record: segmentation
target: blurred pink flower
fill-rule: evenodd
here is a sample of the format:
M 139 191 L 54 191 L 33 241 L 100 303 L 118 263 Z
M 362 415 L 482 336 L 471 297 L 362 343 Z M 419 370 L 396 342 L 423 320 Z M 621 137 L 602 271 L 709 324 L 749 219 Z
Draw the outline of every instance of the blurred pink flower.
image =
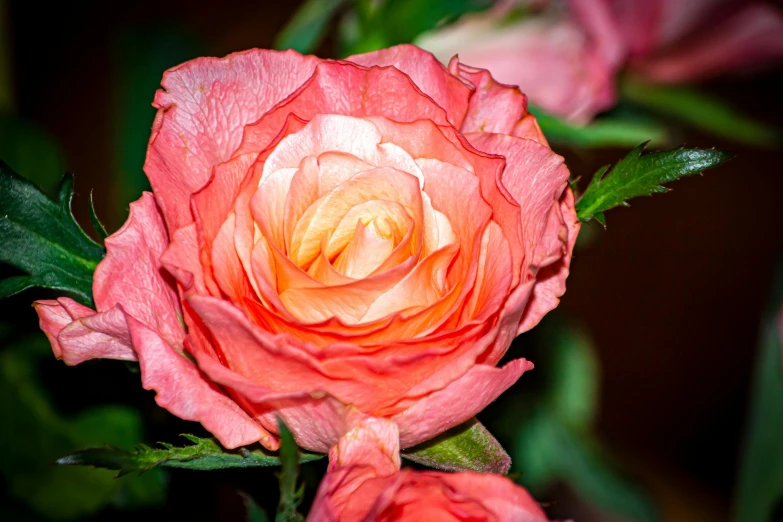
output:
M 755 67 L 783 57 L 783 12 L 764 2 L 740 0 L 662 0 L 643 2 L 632 0 L 571 0 L 572 5 L 582 4 L 577 11 L 585 23 L 591 10 L 597 2 L 608 4 L 626 43 L 630 68 L 640 75 L 656 82 L 673 83 L 690 82 L 737 70 Z M 591 32 L 594 39 L 603 38 L 599 32 Z
M 518 22 L 509 24 L 504 23 L 513 3 L 503 2 L 487 12 L 462 17 L 458 23 L 425 35 L 417 41 L 418 45 L 432 52 L 443 62 L 458 54 L 461 62 L 478 67 L 490 69 L 497 81 L 521 87 L 532 102 L 546 110 L 579 122 L 589 121 L 596 113 L 613 105 L 616 97 L 612 80 L 621 57 L 602 52 L 596 44 L 604 45 L 605 40 L 592 40 L 589 32 L 579 25 L 574 17 L 561 13 L 547 11 L 535 16 L 527 16 Z M 613 30 L 610 34 L 618 35 L 618 30 Z
M 655 82 L 677 83 L 701 80 L 722 73 L 758 66 L 783 57 L 783 15 L 779 9 L 762 2 L 738 0 L 569 0 L 565 3 L 544 1 L 544 9 L 514 22 L 506 21 L 515 2 L 503 1 L 490 11 L 465 17 L 457 23 L 421 37 L 417 43 L 445 60 L 458 53 L 462 62 L 478 67 L 488 67 L 499 81 L 520 86 L 533 103 L 546 110 L 576 122 L 585 122 L 616 103 L 615 82 L 619 71 L 627 67 L 639 76 Z

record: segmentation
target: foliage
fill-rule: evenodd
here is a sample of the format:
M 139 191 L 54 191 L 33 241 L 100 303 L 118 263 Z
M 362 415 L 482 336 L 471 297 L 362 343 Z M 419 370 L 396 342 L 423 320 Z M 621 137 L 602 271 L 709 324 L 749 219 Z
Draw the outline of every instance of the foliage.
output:
M 667 115 L 705 132 L 731 140 L 755 146 L 773 147 L 780 142 L 781 132 L 741 113 L 723 101 L 700 92 L 691 87 L 681 86 L 650 84 L 637 79 L 625 78 L 621 83 L 622 94 L 625 99 L 654 112 Z
M 144 472 L 159 466 L 197 470 L 207 470 L 237 468 L 268 467 L 280 465 L 280 457 L 259 447 L 253 449 L 241 448 L 236 451 L 225 450 L 212 438 L 202 438 L 187 434 L 181 435 L 194 444 L 179 447 L 166 443 L 159 443 L 163 448 L 153 448 L 140 443 L 133 452 L 112 446 L 86 449 L 57 459 L 59 465 L 70 465 L 89 466 L 120 471 L 118 477 L 135 471 Z M 304 462 L 319 459 L 322 455 L 306 453 L 301 456 Z
M 754 375 L 741 461 L 738 476 L 738 484 L 734 501 L 734 520 L 738 522 L 765 522 L 779 519 L 783 503 L 783 422 L 781 418 L 783 410 L 783 376 L 781 342 L 781 314 L 783 299 L 783 264 L 779 264 L 777 279 L 769 307 L 763 318 Z
M 458 471 L 467 470 L 503 474 L 507 473 L 511 462 L 509 456 L 500 444 L 484 426 L 477 419 L 473 419 L 446 432 L 432 440 L 403 451 L 402 456 L 409 460 L 429 467 L 451 471 Z
M 166 488 L 165 475 L 156 471 L 136 480 L 114 480 L 112 472 L 52 466 L 52 461 L 59 455 L 77 448 L 92 444 L 109 443 L 123 445 L 133 445 L 141 438 L 141 422 L 138 412 L 126 407 L 109 405 L 93 407 L 70 417 L 61 416 L 54 408 L 41 384 L 36 364 L 41 357 L 51 357 L 51 352 L 44 336 L 40 334 L 19 339 L 15 343 L 6 338 L 0 339 L 3 349 L 0 353 L 0 415 L 3 419 L 0 428 L 0 471 L 8 485 L 8 494 L 22 501 L 39 515 L 58 520 L 80 518 L 95 512 L 106 506 L 129 507 L 157 504 L 163 501 Z M 5 509 L 0 507 L 0 519 L 5 519 Z
M 55 289 L 68 293 L 84 304 L 92 304 L 91 288 L 93 271 L 104 254 L 103 248 L 92 240 L 80 227 L 71 213 L 71 202 L 73 194 L 73 179 L 69 174 L 63 178 L 59 188 L 57 201 L 53 201 L 44 195 L 34 184 L 18 175 L 4 162 L 0 161 L 0 243 L 3 247 L 0 251 L 0 260 L 24 271 L 28 274 L 6 278 L 0 282 L 0 298 L 10 296 L 31 287 Z
M 586 222 L 594 218 L 601 224 L 605 225 L 604 211 L 619 206 L 628 206 L 627 199 L 669 191 L 662 184 L 676 180 L 682 177 L 701 173 L 707 169 L 715 167 L 733 157 L 730 152 L 712 149 L 689 149 L 679 148 L 675 150 L 642 154 L 647 143 L 643 143 L 632 150 L 612 168 L 605 166 L 598 170 L 576 205 L 577 215 L 581 221 Z

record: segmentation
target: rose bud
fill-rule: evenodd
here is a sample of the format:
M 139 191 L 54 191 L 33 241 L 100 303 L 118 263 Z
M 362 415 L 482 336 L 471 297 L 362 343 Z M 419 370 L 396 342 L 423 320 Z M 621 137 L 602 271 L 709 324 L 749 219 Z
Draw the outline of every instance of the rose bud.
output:
M 548 518 L 541 508 L 525 490 L 504 476 L 471 472 L 452 473 L 428 471 L 418 472 L 407 468 L 400 471 L 399 450 L 397 443 L 397 428 L 393 423 L 380 419 L 371 419 L 360 423 L 344 436 L 330 452 L 330 467 L 320 486 L 308 518 L 312 522 L 429 521 L 452 521 L 547 522 Z

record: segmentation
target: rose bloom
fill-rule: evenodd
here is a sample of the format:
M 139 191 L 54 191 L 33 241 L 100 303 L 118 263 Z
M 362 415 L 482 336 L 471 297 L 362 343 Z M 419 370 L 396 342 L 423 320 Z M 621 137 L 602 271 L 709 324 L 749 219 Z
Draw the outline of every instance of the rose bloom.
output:
M 432 55 L 408 44 L 335 62 L 288 51 L 251 50 L 222 58 L 198 58 L 166 72 L 153 105 L 158 108 L 144 168 L 154 190 L 132 204 L 127 223 L 105 241 L 107 254 L 94 273 L 93 293 L 97 312 L 65 298 L 35 304 L 56 356 L 71 365 L 97 357 L 140 361 L 143 387 L 157 391 L 156 402 L 183 419 L 198 421 L 228 449 L 259 441 L 269 449 L 279 447 L 277 417 L 281 416 L 303 448 L 324 452 L 348 429 L 347 417 L 356 412 L 392 420 L 399 428 L 402 447 L 413 446 L 471 418 L 533 366 L 522 358 L 495 368 L 516 335 L 534 326 L 562 296 L 579 225 L 563 159 L 549 149 L 519 90 L 495 82 L 489 72 L 468 67 L 454 59 L 446 69 Z
M 360 422 L 331 449 L 329 469 L 320 486 L 308 518 L 312 522 L 430 521 L 437 522 L 457 521 L 530 522 L 547 522 L 548 518 L 541 508 L 525 490 L 504 476 L 471 472 L 452 473 L 440 472 L 417 472 L 410 469 L 401 470 L 396 426 L 387 420 L 372 419 Z
M 585 122 L 617 102 L 615 86 L 618 74 L 625 68 L 648 81 L 663 83 L 682 83 L 702 80 L 725 73 L 758 66 L 783 58 L 783 13 L 768 3 L 739 0 L 569 0 L 562 5 L 555 2 L 524 0 L 503 0 L 486 12 L 464 17 L 457 23 L 422 36 L 416 42 L 445 61 L 458 52 L 461 59 L 476 66 L 489 68 L 499 81 L 520 86 L 537 106 L 576 122 Z M 516 4 L 536 4 L 532 9 L 538 11 L 512 23 L 503 22 Z

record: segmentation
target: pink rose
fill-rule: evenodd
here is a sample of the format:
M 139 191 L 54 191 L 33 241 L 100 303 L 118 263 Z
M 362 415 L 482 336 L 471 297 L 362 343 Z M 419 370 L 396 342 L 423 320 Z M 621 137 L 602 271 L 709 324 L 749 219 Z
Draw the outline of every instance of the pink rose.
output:
M 396 426 L 389 421 L 373 419 L 359 423 L 341 439 L 331 451 L 329 469 L 320 486 L 308 520 L 323 522 L 420 521 L 448 521 L 547 522 L 548 518 L 539 506 L 525 490 L 504 476 L 469 472 L 456 473 L 434 472 L 418 472 L 408 469 L 400 470 L 399 452 Z
M 599 31 L 593 20 L 597 4 L 607 7 L 629 54 L 631 67 L 637 74 L 654 81 L 668 83 L 680 83 L 700 80 L 739 69 L 754 67 L 783 58 L 783 12 L 769 4 L 761 1 L 735 0 L 661 0 L 641 2 L 634 0 L 570 0 L 577 7 L 578 15 L 594 39 L 603 40 L 606 34 Z
M 534 326 L 562 296 L 578 225 L 564 161 L 549 149 L 533 117 L 526 112 L 526 98 L 516 89 L 497 84 L 487 71 L 470 68 L 454 60 L 446 70 L 433 56 L 413 46 L 404 45 L 335 62 L 289 52 L 253 50 L 220 58 L 199 58 L 166 72 L 153 104 L 158 108 L 144 168 L 154 189 L 132 205 L 128 223 L 106 240 L 107 256 L 95 272 L 93 290 L 97 313 L 66 298 L 35 304 L 56 356 L 71 364 L 98 357 L 140 361 L 143 387 L 156 390 L 158 403 L 181 418 L 199 422 L 229 449 L 259 441 L 271 450 L 278 447 L 276 415 L 281 415 L 302 448 L 324 452 L 350 427 L 349 420 L 356 412 L 392 420 L 399 428 L 403 448 L 415 445 L 471 418 L 533 366 L 522 358 L 495 368 L 516 335 Z
M 423 36 L 416 42 L 445 61 L 457 54 L 461 59 L 476 66 L 488 68 L 499 81 L 520 86 L 535 104 L 548 111 L 576 122 L 585 122 L 616 103 L 615 83 L 622 69 L 627 66 L 638 75 L 656 82 L 676 83 L 694 81 L 783 58 L 783 15 L 780 10 L 766 3 L 737 0 L 568 0 L 565 10 L 556 2 L 538 2 L 544 6 L 543 12 L 531 14 L 514 23 L 502 22 L 515 2 L 508 0 L 486 12 L 464 17 L 455 24 Z
M 514 23 L 503 22 L 516 2 L 502 1 L 489 11 L 464 16 L 456 23 L 424 35 L 417 40 L 417 44 L 433 53 L 444 62 L 457 54 L 461 60 L 489 70 L 498 81 L 520 87 L 538 107 L 576 122 L 587 122 L 597 113 L 610 107 L 616 102 L 615 77 L 623 52 L 617 45 L 609 49 L 615 53 L 606 54 L 600 45 L 611 36 L 604 36 L 600 42 L 594 40 L 573 16 L 565 16 L 559 11 L 531 14 Z M 607 34 L 614 36 L 617 32 L 613 27 Z

